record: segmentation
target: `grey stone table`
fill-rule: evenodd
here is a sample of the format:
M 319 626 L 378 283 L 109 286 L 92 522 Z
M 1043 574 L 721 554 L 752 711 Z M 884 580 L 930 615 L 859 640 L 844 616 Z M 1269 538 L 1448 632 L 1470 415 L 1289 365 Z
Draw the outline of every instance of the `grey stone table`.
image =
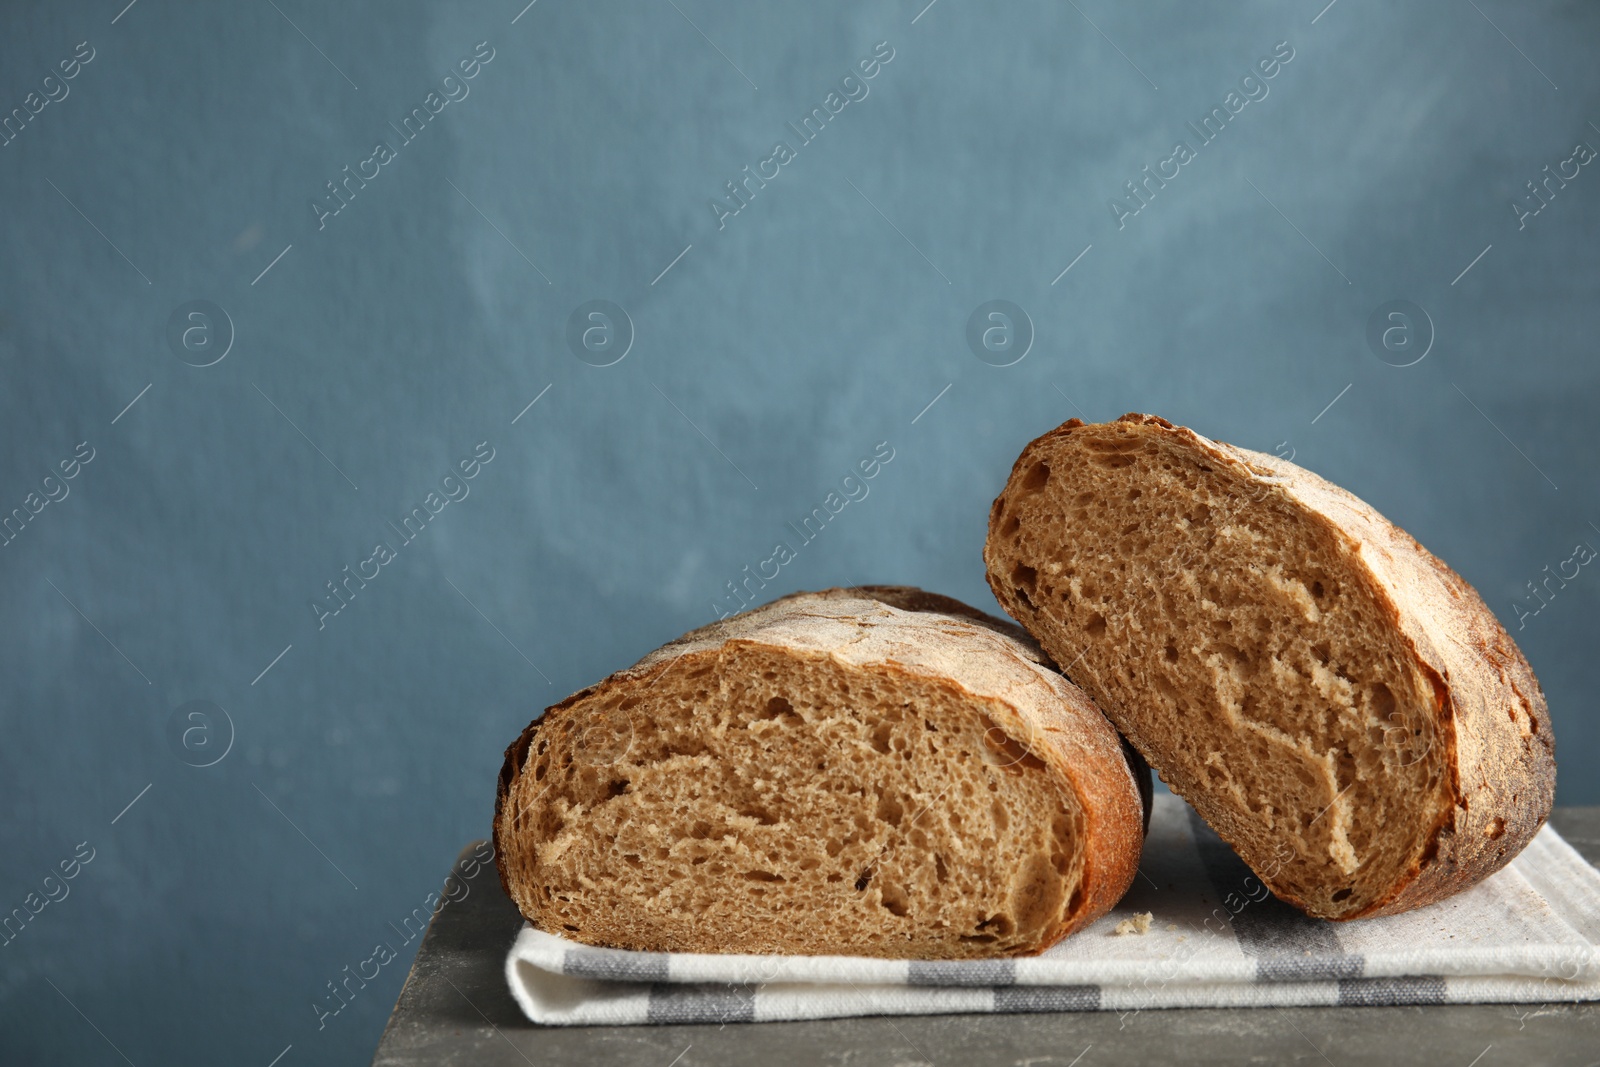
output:
M 1205 1009 L 1148 1011 L 1123 1018 L 1112 1012 L 866 1018 L 716 1026 L 540 1027 L 527 1022 L 505 987 L 502 962 L 521 920 L 502 890 L 492 864 L 479 868 L 472 879 L 461 879 L 462 865 L 476 846 L 469 846 L 457 863 L 452 901 L 434 916 L 373 1060 L 374 1067 L 421 1067 L 425 1065 L 637 1065 L 641 1067 L 695 1067 L 757 1063 L 903 1067 L 932 1063 L 1050 1067 L 1117 1063 L 1420 1064 L 1472 1067 L 1600 1064 L 1600 1005 L 1478 1005 L 1360 1008 Z M 1600 807 L 1558 809 L 1550 821 L 1590 862 L 1600 866 Z

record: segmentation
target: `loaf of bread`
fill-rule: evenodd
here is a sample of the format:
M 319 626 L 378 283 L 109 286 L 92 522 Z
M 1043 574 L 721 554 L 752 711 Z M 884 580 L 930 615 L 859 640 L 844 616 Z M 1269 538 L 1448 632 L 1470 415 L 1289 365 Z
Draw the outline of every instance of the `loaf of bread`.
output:
M 1406 911 L 1468 887 L 1507 864 L 1539 830 L 1552 805 L 1555 774 L 1552 734 L 1544 698 L 1528 663 L 1474 589 L 1420 544 L 1352 494 L 1289 462 L 1213 441 L 1154 416 L 1131 414 L 1104 425 L 1071 420 L 1026 446 L 991 511 L 985 554 L 989 584 L 998 600 L 1091 697 L 1177 793 L 1185 797 L 1277 895 L 1318 918 L 1347 919 Z
M 537 928 L 584 943 L 650 951 L 859 955 L 951 959 L 1036 953 L 1108 911 L 1135 878 L 1149 791 L 1148 770 L 1087 698 L 1053 669 L 1022 630 L 947 598 L 904 587 L 863 587 L 797 594 L 695 631 L 548 709 L 506 750 L 493 825 L 497 861 L 508 896 Z

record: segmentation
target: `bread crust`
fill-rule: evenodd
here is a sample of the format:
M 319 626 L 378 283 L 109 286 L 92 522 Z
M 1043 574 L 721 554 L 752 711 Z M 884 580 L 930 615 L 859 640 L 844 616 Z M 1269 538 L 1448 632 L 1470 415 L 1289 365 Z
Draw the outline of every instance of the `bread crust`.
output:
M 1330 918 L 1349 919 L 1402 912 L 1441 900 L 1484 879 L 1514 858 L 1544 824 L 1553 803 L 1555 776 L 1553 736 L 1544 695 L 1524 655 L 1475 590 L 1446 564 L 1361 499 L 1309 471 L 1279 458 L 1210 440 L 1189 429 L 1148 414 L 1130 413 L 1115 421 L 1189 452 L 1195 460 L 1219 465 L 1250 481 L 1252 490 L 1292 506 L 1342 544 L 1370 587 L 1387 624 L 1402 635 L 1415 666 L 1434 684 L 1437 737 L 1445 747 L 1449 794 L 1408 867 L 1387 892 L 1361 911 Z M 1055 445 L 1075 431 L 1098 428 L 1074 419 L 1032 441 L 1020 454 L 1007 485 L 993 505 L 985 554 L 990 587 L 1006 610 L 1024 618 L 1004 573 L 997 525 L 1006 504 L 1014 498 L 1020 474 L 1042 459 L 1048 463 Z M 1306 902 L 1280 892 L 1289 902 L 1306 908 Z M 1145 753 L 1159 771 L 1160 761 Z M 1104 708 L 1115 721 L 1118 711 Z
M 1020 738 L 1045 771 L 1077 796 L 1084 820 L 1077 838 L 1084 859 L 1078 889 L 1057 920 L 1024 954 L 1037 953 L 1107 912 L 1123 896 L 1135 876 L 1148 814 L 1150 784 L 1148 769 L 1084 693 L 1058 673 L 1038 645 L 1022 629 L 952 599 L 911 587 L 868 586 L 794 594 L 691 632 L 643 657 L 638 663 L 551 706 L 508 747 L 498 784 L 493 833 L 497 864 L 506 893 L 533 924 L 545 928 L 538 900 L 511 873 L 536 843 L 515 827 L 511 804 L 533 745 L 542 732 L 570 732 L 575 705 L 593 695 L 650 684 L 670 671 L 678 661 L 743 641 L 806 655 L 828 655 L 852 667 L 868 667 L 902 677 L 921 676 L 955 688 L 961 695 L 985 702 L 1000 728 L 1011 738 Z M 728 951 L 725 947 L 705 944 L 696 951 Z

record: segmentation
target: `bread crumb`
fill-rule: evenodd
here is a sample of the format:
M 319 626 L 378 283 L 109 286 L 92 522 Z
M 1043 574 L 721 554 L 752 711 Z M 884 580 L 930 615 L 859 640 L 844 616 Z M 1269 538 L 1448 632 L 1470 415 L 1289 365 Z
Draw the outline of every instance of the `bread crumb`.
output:
M 1119 922 L 1113 932 L 1116 937 L 1131 934 L 1142 935 L 1148 932 L 1151 927 L 1153 919 L 1153 914 L 1149 912 L 1141 912 Z

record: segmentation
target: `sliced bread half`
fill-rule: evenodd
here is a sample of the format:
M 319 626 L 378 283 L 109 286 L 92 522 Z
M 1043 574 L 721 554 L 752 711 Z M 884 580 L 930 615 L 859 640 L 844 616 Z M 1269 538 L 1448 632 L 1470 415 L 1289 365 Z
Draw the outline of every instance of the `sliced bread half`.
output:
M 1149 772 L 1086 697 L 1053 669 L 1024 632 L 956 601 L 906 587 L 861 587 L 793 595 L 693 632 L 547 710 L 507 749 L 493 824 L 497 859 L 507 893 L 534 926 L 583 943 L 653 951 L 872 955 L 914 958 L 965 958 L 1036 953 L 1111 909 L 1135 876 L 1149 797 Z
M 1213 441 L 1150 415 L 1129 414 L 1112 423 L 1086 425 L 1076 418 L 1027 445 L 991 511 L 985 557 L 991 590 L 1148 759 L 1279 896 L 1316 916 L 1339 920 L 1405 911 L 1468 887 L 1508 863 L 1541 827 L 1552 805 L 1555 775 L 1552 735 L 1544 698 L 1526 659 L 1471 586 L 1416 541 L 1352 494 L 1289 462 Z

